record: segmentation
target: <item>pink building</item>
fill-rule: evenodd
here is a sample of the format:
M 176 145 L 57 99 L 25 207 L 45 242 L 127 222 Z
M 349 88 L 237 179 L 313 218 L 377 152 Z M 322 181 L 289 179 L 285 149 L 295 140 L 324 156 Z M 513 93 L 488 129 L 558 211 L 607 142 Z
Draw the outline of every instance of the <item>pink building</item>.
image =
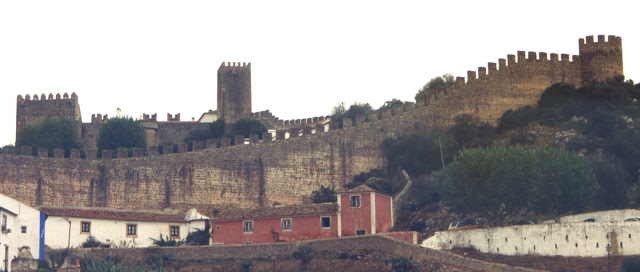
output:
M 393 207 L 392 197 L 379 193 L 367 186 L 361 185 L 355 188 L 337 193 L 337 203 L 328 203 L 293 206 L 262 207 L 253 209 L 231 210 L 224 211 L 211 218 L 212 230 L 211 244 L 239 244 L 285 242 L 299 241 L 381 233 L 386 234 L 393 226 Z M 417 236 L 415 232 L 402 235 L 386 235 L 395 238 L 401 237 L 401 239 L 411 243 L 417 243 Z

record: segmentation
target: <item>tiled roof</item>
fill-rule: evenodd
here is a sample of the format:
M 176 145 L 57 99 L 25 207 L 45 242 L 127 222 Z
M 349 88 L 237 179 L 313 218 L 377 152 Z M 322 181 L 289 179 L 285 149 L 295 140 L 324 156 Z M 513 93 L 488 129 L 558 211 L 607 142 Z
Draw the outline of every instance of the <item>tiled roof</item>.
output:
M 378 193 L 377 191 L 371 188 L 364 184 L 362 184 L 354 188 L 347 190 L 337 192 L 340 193 L 357 193 L 370 192 L 374 192 Z
M 63 216 L 75 218 L 102 219 L 108 220 L 131 221 L 162 222 L 185 222 L 185 215 L 177 212 L 173 213 L 169 212 L 149 211 L 140 211 L 124 210 L 101 208 L 90 208 L 68 207 L 40 207 L 40 211 L 50 216 Z
M 221 221 L 235 219 L 267 218 L 274 217 L 297 216 L 325 214 L 333 214 L 338 212 L 338 203 L 322 203 L 320 204 L 288 206 L 263 207 L 251 209 L 241 209 L 225 210 L 210 218 L 214 221 Z

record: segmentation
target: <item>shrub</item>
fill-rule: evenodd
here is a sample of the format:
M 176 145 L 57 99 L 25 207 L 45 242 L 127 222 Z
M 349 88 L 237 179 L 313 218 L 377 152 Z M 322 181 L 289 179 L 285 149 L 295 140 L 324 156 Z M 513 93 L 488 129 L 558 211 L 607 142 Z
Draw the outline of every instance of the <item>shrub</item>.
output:
M 31 146 L 33 149 L 33 155 L 37 154 L 37 147 L 43 147 L 48 148 L 50 153 L 52 153 L 54 148 L 61 148 L 65 150 L 65 155 L 68 157 L 71 149 L 82 147 L 78 135 L 77 128 L 72 120 L 65 118 L 54 119 L 48 118 L 37 124 L 24 127 L 19 133 L 16 140 L 16 146 Z
M 621 270 L 625 272 L 633 272 L 640 271 L 640 257 L 628 257 L 624 259 L 622 263 Z
M 312 191 L 311 199 L 313 203 L 325 203 L 336 202 L 337 198 L 335 192 L 334 187 L 325 187 L 321 185 L 320 189 Z
M 207 245 L 209 244 L 209 240 L 211 237 L 210 228 L 209 224 L 206 224 L 204 229 L 198 229 L 195 231 L 188 234 L 185 241 L 187 245 Z
M 82 243 L 82 247 L 85 248 L 92 248 L 99 247 L 101 244 L 101 242 L 97 241 L 94 236 L 90 235 L 85 242 Z
M 392 269 L 397 272 L 404 272 L 413 271 L 414 269 L 413 264 L 411 260 L 405 257 L 398 257 L 391 259 Z
M 153 242 L 153 244 L 160 246 L 178 246 L 184 244 L 184 240 L 182 240 L 170 239 L 167 234 L 165 240 L 161 234 L 160 235 L 159 239 L 150 238 Z
M 418 231 L 419 232 L 423 230 L 426 226 L 426 222 L 422 219 L 417 219 L 419 220 L 414 220 L 412 223 L 411 221 L 410 230 L 414 231 Z
M 292 258 L 296 259 L 300 259 L 301 261 L 300 269 L 303 271 L 307 270 L 308 266 L 315 256 L 316 252 L 316 250 L 312 247 L 308 245 L 300 245 L 297 250 L 292 253 Z

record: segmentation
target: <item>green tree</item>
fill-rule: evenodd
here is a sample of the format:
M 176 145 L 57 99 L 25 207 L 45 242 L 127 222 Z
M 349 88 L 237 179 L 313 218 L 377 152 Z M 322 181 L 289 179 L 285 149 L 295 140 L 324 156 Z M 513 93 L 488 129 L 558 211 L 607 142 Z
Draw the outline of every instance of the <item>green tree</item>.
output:
M 248 137 L 252 134 L 257 134 L 261 139 L 262 133 L 267 132 L 266 127 L 258 120 L 246 118 L 237 120 L 233 125 L 233 127 L 231 130 L 226 136 L 229 137 L 233 137 L 236 135 L 243 135 L 244 137 Z
M 519 147 L 513 148 L 498 146 L 484 149 L 462 151 L 456 158 L 442 173 L 442 181 L 440 189 L 440 198 L 443 203 L 461 212 L 476 213 L 490 220 L 491 224 L 501 224 L 507 216 L 524 215 L 530 212 L 552 216 L 586 211 L 594 206 L 599 187 L 594 174 L 586 159 L 571 152 L 561 152 L 550 149 L 541 149 L 534 152 Z
M 98 150 L 107 149 L 115 150 L 119 148 L 132 148 L 136 147 L 145 149 L 147 145 L 146 133 L 144 127 L 138 122 L 129 117 L 114 117 L 116 118 L 111 118 L 105 123 L 101 127 L 97 141 Z
M 452 82 L 456 81 L 454 77 L 450 72 L 441 76 L 435 77 L 433 78 L 421 88 L 415 96 L 416 102 L 422 101 L 426 101 L 427 97 L 437 92 L 442 91 L 446 89 L 446 83 Z
M 381 145 L 383 153 L 387 162 L 388 168 L 392 173 L 400 168 L 403 169 L 412 176 L 416 176 L 428 173 L 434 170 L 442 169 L 443 163 L 443 159 L 445 164 L 450 162 L 458 150 L 458 146 L 454 139 L 451 135 L 438 132 L 434 132 L 420 131 L 420 132 L 402 135 L 395 139 L 389 138 L 384 140 Z
M 394 99 L 384 102 L 384 103 L 378 110 L 386 109 L 390 109 L 394 107 L 395 106 L 399 105 L 403 105 L 404 104 L 401 100 L 397 99 L 394 98 Z
M 469 148 L 479 146 L 487 146 L 491 144 L 494 133 L 494 129 L 492 125 L 486 122 L 481 121 L 472 115 L 468 114 L 457 115 L 454 119 L 455 123 L 447 132 L 452 135 L 458 144 L 460 148 Z
M 24 127 L 18 135 L 16 142 L 16 147 L 25 146 L 32 146 L 34 154 L 37 154 L 37 147 L 47 147 L 51 153 L 54 148 L 60 148 L 65 149 L 65 155 L 69 157 L 70 150 L 76 148 L 81 148 L 81 143 L 78 137 L 77 129 L 74 123 L 70 119 L 64 118 L 48 118 L 37 124 Z
M 332 187 L 325 187 L 321 185 L 320 189 L 312 191 L 311 199 L 313 203 L 327 203 L 336 202 L 337 200 L 336 194 L 334 188 Z
M 357 115 L 366 115 L 366 113 L 372 110 L 371 104 L 366 103 L 362 103 L 356 102 L 349 107 L 349 109 L 345 110 L 344 102 L 341 102 L 332 109 L 331 116 L 331 121 L 337 123 L 341 125 L 344 118 L 348 118 L 355 119 Z

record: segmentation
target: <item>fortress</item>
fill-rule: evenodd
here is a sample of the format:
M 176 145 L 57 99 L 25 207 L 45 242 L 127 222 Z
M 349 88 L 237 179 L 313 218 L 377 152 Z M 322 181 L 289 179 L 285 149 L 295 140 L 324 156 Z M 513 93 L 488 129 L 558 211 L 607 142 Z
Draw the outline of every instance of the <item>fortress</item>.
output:
M 37 150 L 38 156 L 32 156 L 31 147 L 5 147 L 4 155 L 0 156 L 0 192 L 31 205 L 126 208 L 133 209 L 197 208 L 204 211 L 229 207 L 252 207 L 302 203 L 320 186 L 341 186 L 358 173 L 386 165 L 378 145 L 386 138 L 426 128 L 444 128 L 453 124 L 454 117 L 463 114 L 472 114 L 482 120 L 495 124 L 504 111 L 528 105 L 535 106 L 543 91 L 553 83 L 566 83 L 580 86 L 600 82 L 609 77 L 623 74 L 621 37 L 599 35 L 597 41 L 591 36 L 579 40 L 579 55 L 574 56 L 520 51 L 499 61 L 469 72 L 466 80 L 462 77 L 423 100 L 408 102 L 380 112 L 374 111 L 353 120 L 346 118 L 339 125 L 323 116 L 292 120 L 280 120 L 268 111 L 251 113 L 251 64 L 222 63 L 218 71 L 217 111 L 204 113 L 200 121 L 180 122 L 180 116 L 168 114 L 167 122 L 157 122 L 156 114 L 143 116 L 141 122 L 146 128 L 149 146 L 147 151 L 135 149 L 130 159 L 124 151 L 103 150 L 100 157 L 95 146 L 99 128 L 108 119 L 100 114 L 92 115 L 91 123 L 82 123 L 77 94 L 17 96 L 16 131 L 49 117 L 65 117 L 75 121 L 82 138 L 83 150 L 73 150 L 67 159 L 62 150 L 55 149 L 51 158 L 47 149 Z M 276 132 L 250 136 L 247 144 L 232 145 L 228 137 L 217 144 L 213 141 L 184 143 L 183 139 L 190 131 L 207 125 L 204 116 L 210 116 L 209 121 L 218 118 L 231 122 L 247 117 L 260 120 Z M 235 143 L 245 143 L 244 136 L 236 136 Z M 117 152 L 117 159 L 111 159 L 111 152 Z

